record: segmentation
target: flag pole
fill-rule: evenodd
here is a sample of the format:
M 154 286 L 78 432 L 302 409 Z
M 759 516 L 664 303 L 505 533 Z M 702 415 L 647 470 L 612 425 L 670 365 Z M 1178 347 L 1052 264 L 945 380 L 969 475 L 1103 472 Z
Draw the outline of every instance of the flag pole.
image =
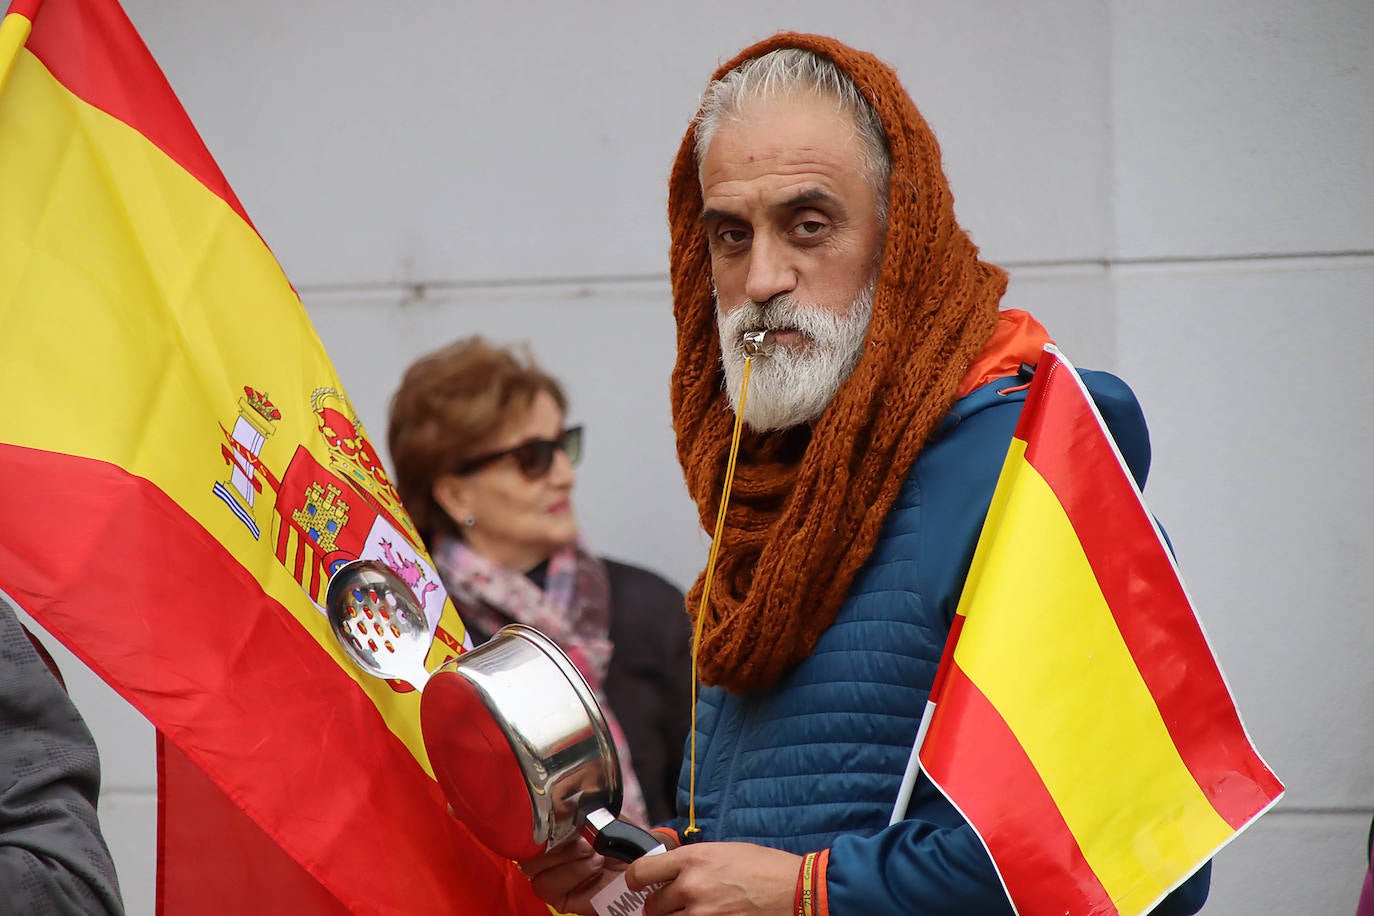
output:
M 924 741 L 937 704 L 931 698 L 926 703 L 916 734 L 911 751 L 902 779 L 901 785 L 889 821 L 889 826 L 897 823 L 904 818 L 920 771 L 919 752 Z
M 889 827 L 904 819 L 920 770 L 919 753 L 924 742 L 936 709 L 948 672 L 953 665 L 953 656 L 965 619 L 962 613 L 956 612 L 951 622 L 950 631 L 945 643 L 935 677 L 917 729 L 912 748 L 889 822 Z
M 43 0 L 14 0 L 0 24 L 0 93 L 3 93 L 13 66 L 31 31 L 33 21 Z

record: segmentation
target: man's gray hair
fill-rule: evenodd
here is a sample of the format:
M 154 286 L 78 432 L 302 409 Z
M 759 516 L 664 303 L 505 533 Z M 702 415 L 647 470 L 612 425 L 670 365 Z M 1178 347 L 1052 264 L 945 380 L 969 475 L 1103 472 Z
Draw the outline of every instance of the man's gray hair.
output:
M 808 93 L 835 101 L 839 110 L 847 111 L 853 118 L 861 141 L 865 172 L 874 189 L 880 219 L 886 221 L 891 160 L 885 132 L 877 111 L 850 77 L 826 57 L 805 49 L 781 48 L 746 62 L 709 85 L 702 98 L 701 108 L 694 125 L 694 150 L 698 169 L 703 162 L 710 144 L 721 124 L 728 119 L 738 117 L 749 103 L 769 98 Z

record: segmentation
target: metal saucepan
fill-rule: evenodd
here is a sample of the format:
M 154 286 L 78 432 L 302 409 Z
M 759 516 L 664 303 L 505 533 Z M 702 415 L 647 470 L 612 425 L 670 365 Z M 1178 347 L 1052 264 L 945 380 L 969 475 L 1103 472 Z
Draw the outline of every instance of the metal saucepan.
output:
M 444 664 L 431 675 L 421 699 L 421 726 L 435 774 L 456 815 L 493 851 L 517 861 L 529 860 L 583 833 L 599 853 L 630 862 L 661 844 L 647 831 L 618 818 L 623 786 L 617 753 L 600 707 L 581 675 L 556 644 L 532 627 L 514 624 L 501 628 L 487 643 Z
M 325 608 L 338 643 L 355 663 L 374 676 L 405 680 L 421 691 L 421 731 L 437 780 L 456 816 L 492 851 L 519 862 L 535 858 L 583 833 L 599 853 L 629 862 L 659 847 L 657 838 L 617 817 L 623 797 L 619 759 L 600 707 L 584 679 L 557 645 L 534 628 L 514 623 L 501 629 L 487 642 L 426 674 L 424 660 L 431 642 L 422 609 L 402 579 L 382 563 L 357 559 L 341 567 L 330 580 Z

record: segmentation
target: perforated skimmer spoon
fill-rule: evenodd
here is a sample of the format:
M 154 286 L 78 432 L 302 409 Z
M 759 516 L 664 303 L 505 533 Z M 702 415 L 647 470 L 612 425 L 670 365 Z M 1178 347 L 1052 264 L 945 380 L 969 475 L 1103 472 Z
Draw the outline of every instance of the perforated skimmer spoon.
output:
M 422 691 L 430 676 L 424 665 L 433 640 L 425 613 L 401 578 L 385 564 L 372 560 L 353 560 L 338 569 L 331 578 L 326 594 L 326 612 L 335 637 L 347 655 L 363 670 L 380 678 L 404 681 L 418 691 Z

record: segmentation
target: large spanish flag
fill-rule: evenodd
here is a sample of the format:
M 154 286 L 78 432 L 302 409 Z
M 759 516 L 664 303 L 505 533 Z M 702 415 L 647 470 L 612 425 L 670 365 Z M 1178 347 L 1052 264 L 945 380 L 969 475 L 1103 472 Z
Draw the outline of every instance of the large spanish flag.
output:
M 437 635 L 431 666 L 461 650 L 463 631 L 293 289 L 227 183 L 116 0 L 15 0 L 0 27 L 0 530 L 0 587 L 152 721 L 175 754 L 166 778 L 183 799 L 199 780 L 225 803 L 196 824 L 168 809 L 160 842 L 169 856 L 194 844 L 207 882 L 169 873 L 161 878 L 163 908 L 180 912 L 547 913 L 512 866 L 488 853 L 447 813 L 420 740 L 417 694 L 359 673 L 339 651 L 319 605 L 330 571 L 354 556 L 383 559 L 400 572 L 423 600 Z
M 1250 742 L 1166 545 L 1079 375 L 1053 347 L 1047 347 L 1033 381 L 974 558 L 933 696 L 935 710 L 919 758 L 926 772 L 980 834 L 1017 912 L 1025 916 L 1145 913 L 1281 797 L 1282 787 Z

